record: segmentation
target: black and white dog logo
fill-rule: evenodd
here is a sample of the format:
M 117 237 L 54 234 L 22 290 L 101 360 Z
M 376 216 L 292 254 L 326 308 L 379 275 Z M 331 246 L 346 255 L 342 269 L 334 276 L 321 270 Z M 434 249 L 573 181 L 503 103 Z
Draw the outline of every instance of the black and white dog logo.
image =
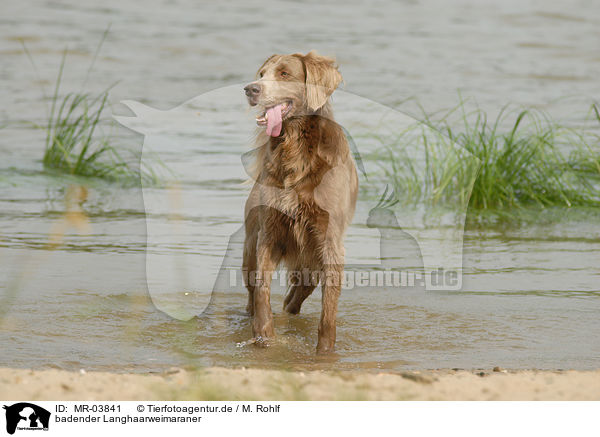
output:
M 45 409 L 31 403 L 21 402 L 23 403 L 17 403 L 10 406 L 2 406 L 6 411 L 6 429 L 9 434 L 14 434 L 16 430 L 48 430 L 51 413 Z

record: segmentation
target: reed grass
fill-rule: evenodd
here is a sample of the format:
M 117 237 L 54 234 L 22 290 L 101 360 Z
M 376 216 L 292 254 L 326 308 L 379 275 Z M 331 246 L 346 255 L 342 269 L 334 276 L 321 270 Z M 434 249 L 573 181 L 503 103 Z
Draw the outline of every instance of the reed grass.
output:
M 158 184 L 160 179 L 150 163 L 141 161 L 141 154 L 128 149 L 119 150 L 113 145 L 114 139 L 101 133 L 102 116 L 107 104 L 109 92 L 112 86 L 97 95 L 81 92 L 70 93 L 63 96 L 59 95 L 67 53 L 65 48 L 51 100 L 51 107 L 45 128 L 46 132 L 45 148 L 42 162 L 45 169 L 52 172 L 77 176 L 98 178 L 110 181 L 125 183 Z M 104 32 L 97 47 L 87 72 L 83 85 L 85 87 L 101 48 L 110 30 L 110 25 Z M 37 75 L 37 69 L 34 61 L 23 40 L 23 48 Z M 153 164 L 164 167 L 163 163 L 155 156 Z M 123 152 L 129 156 L 124 156 Z
M 58 97 L 65 64 L 65 56 L 63 56 L 53 95 L 51 99 L 51 108 L 46 129 L 46 141 L 43 162 L 44 168 L 56 172 L 79 176 L 98 178 L 125 183 L 139 182 L 152 184 L 158 181 L 156 174 L 149 166 L 139 163 L 140 157 L 129 150 L 125 151 L 131 156 L 127 159 L 112 145 L 110 137 L 102 136 L 99 131 L 103 112 L 106 108 L 109 89 L 95 96 L 88 93 L 70 93 L 62 97 Z
M 391 143 L 381 148 L 377 156 L 385 173 L 386 183 L 391 183 L 400 199 L 407 203 L 450 204 L 469 208 L 469 212 L 496 211 L 500 213 L 524 207 L 544 208 L 556 206 L 573 207 L 600 207 L 600 136 L 588 127 L 577 129 L 565 127 L 540 111 L 530 109 L 522 110 L 517 113 L 504 110 L 491 122 L 481 108 L 467 113 L 463 101 L 451 113 L 460 112 L 462 128 L 458 129 L 448 121 L 450 112 L 436 123 L 428 118 L 403 132 Z M 592 105 L 587 121 L 600 122 L 600 112 L 597 105 Z M 411 153 L 417 147 L 420 153 Z

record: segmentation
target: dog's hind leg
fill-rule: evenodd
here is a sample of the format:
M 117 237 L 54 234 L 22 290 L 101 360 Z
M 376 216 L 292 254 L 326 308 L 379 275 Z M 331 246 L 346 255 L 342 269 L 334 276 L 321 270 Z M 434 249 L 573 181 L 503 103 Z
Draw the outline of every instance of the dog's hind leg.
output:
M 305 299 L 308 298 L 316 287 L 316 284 L 298 284 L 291 286 L 284 300 L 284 310 L 291 314 L 298 314 Z
M 320 279 L 320 269 L 317 264 L 311 265 L 310 261 L 299 256 L 296 249 L 294 252 L 294 258 L 289 259 L 289 253 L 286 262 L 288 265 L 288 281 L 290 287 L 284 299 L 283 306 L 284 311 L 293 314 L 298 314 L 304 301 L 310 296 L 318 284 Z

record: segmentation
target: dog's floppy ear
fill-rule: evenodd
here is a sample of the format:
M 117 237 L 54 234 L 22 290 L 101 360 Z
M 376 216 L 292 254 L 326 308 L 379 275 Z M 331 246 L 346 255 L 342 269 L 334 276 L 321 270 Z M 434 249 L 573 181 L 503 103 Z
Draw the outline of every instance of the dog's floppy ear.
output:
M 301 57 L 305 67 L 306 79 L 306 98 L 307 104 L 310 110 L 315 111 L 322 107 L 326 103 L 328 98 L 342 81 L 342 77 L 333 58 L 322 56 L 312 51 Z
M 255 77 L 258 77 L 260 70 L 267 65 L 270 61 L 276 57 L 280 56 L 281 55 L 274 54 L 272 55 L 264 61 L 264 62 L 258 69 L 255 75 Z

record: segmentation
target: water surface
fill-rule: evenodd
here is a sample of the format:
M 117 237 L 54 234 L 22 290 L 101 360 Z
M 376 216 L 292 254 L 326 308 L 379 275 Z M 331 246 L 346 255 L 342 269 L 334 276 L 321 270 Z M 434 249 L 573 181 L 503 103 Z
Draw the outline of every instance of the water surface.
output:
M 242 344 L 251 337 L 243 289 L 217 290 L 207 313 L 184 322 L 157 309 L 173 300 L 176 306 L 186 303 L 193 314 L 208 290 L 191 282 L 158 297 L 149 293 L 147 278 L 162 278 L 160 269 L 146 273 L 147 254 L 168 257 L 176 253 L 209 260 L 218 268 L 231 237 L 242 225 L 242 206 L 248 190 L 240 157 L 251 142 L 253 126 L 242 97 L 223 103 L 248 121 L 247 129 L 232 129 L 231 120 L 215 115 L 212 127 L 190 135 L 176 132 L 152 140 L 179 177 L 177 196 L 192 209 L 180 221 L 191 230 L 186 240 L 172 238 L 168 206 L 147 201 L 154 194 L 159 200 L 173 195 L 167 188 L 143 189 L 88 181 L 88 197 L 82 208 L 90 223 L 90 232 L 82 235 L 69 227 L 59 246 L 49 251 L 48 240 L 64 216 L 67 187 L 82 183 L 42 172 L 43 133 L 28 122 L 42 123 L 47 109 L 41 89 L 49 95 L 65 44 L 75 52 L 67 58 L 65 91 L 80 90 L 103 29 L 113 24 L 86 86 L 95 91 L 121 80 L 110 94 L 113 113 L 131 115 L 118 101 L 131 98 L 167 110 L 193 97 L 249 80 L 262 60 L 273 52 L 307 51 L 310 47 L 337 56 L 350 94 L 411 113 L 416 107 L 401 102 L 414 95 L 432 112 L 455 105 L 457 87 L 492 113 L 507 103 L 537 105 L 573 126 L 582 124 L 590 99 L 600 94 L 597 78 L 600 7 L 588 2 L 545 4 L 523 1 L 459 3 L 378 2 L 376 6 L 361 4 L 284 3 L 265 8 L 234 2 L 197 6 L 194 1 L 147 1 L 143 9 L 133 2 L 110 1 L 103 4 L 37 1 L 3 3 L 0 33 L 1 76 L 0 146 L 0 293 L 19 292 L 9 302 L 0 330 L 0 366 L 125 371 L 153 371 L 170 367 L 207 365 L 345 369 L 470 368 L 499 366 L 507 368 L 597 368 L 600 362 L 600 231 L 598 211 L 542 211 L 537 221 L 524 226 L 466 227 L 464 242 L 464 275 L 462 291 L 445 292 L 387 289 L 345 290 L 339 304 L 337 355 L 323 359 L 314 355 L 320 306 L 318 289 L 297 317 L 282 312 L 282 289 L 272 295 L 278 339 L 266 350 Z M 363 195 L 347 239 L 348 252 L 362 255 L 355 263 L 378 263 L 379 233 L 364 224 L 374 200 Z M 142 137 L 107 120 L 105 128 L 122 145 L 140 149 Z M 400 210 L 397 215 L 407 231 L 441 229 Z M 24 39 L 38 68 L 34 72 L 18 40 Z

